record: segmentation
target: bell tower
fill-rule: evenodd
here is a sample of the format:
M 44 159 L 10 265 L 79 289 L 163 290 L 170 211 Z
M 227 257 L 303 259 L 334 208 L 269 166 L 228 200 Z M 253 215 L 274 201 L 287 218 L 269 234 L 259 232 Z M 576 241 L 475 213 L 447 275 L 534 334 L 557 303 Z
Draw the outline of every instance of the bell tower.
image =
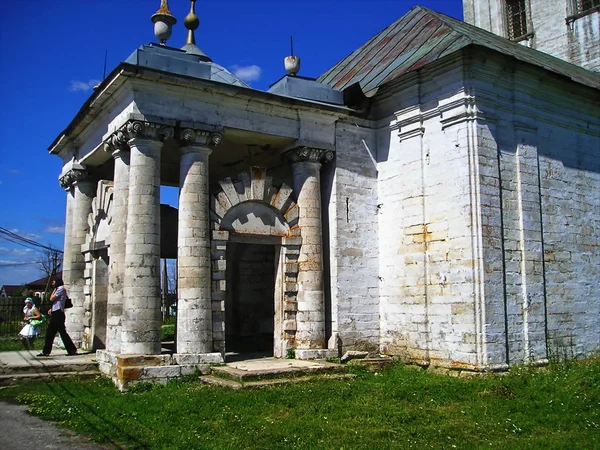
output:
M 463 0 L 464 21 L 471 24 L 524 45 L 549 54 L 590 70 L 600 71 L 600 0 L 554 0 L 550 2 L 546 0 Z

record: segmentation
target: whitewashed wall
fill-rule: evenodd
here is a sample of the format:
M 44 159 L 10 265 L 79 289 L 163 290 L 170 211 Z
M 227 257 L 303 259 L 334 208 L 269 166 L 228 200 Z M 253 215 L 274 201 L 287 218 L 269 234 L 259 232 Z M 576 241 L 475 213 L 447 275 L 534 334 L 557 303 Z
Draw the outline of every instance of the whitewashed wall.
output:
M 554 354 L 587 355 L 599 348 L 600 302 L 595 294 L 600 286 L 600 255 L 598 239 L 600 213 L 600 132 L 597 112 L 598 92 L 493 54 L 473 53 L 463 59 L 439 63 L 383 92 L 374 112 L 379 116 L 378 148 L 379 246 L 381 317 L 381 351 L 417 362 L 453 367 L 498 369 L 520 362 L 543 362 Z
M 379 339 L 378 249 L 376 242 L 378 220 L 377 215 L 377 173 L 375 159 L 375 139 L 372 131 L 365 127 L 362 121 L 356 122 L 349 120 L 336 123 L 336 154 L 333 171 L 331 192 L 324 199 L 328 199 L 331 302 L 332 332 L 338 332 L 344 349 L 359 349 L 377 352 Z

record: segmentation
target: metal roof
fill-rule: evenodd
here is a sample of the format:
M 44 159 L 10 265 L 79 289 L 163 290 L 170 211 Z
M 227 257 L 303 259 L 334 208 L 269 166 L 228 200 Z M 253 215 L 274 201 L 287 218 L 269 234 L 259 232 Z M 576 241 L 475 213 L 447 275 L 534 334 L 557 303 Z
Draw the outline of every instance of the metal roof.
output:
M 547 54 L 524 46 L 474 26 L 417 5 L 405 15 L 382 31 L 322 75 L 316 80 L 330 86 L 335 89 L 342 90 L 358 82 L 366 96 L 374 96 L 379 87 L 387 83 L 436 60 L 472 45 L 484 47 L 515 58 L 519 60 L 567 77 L 579 83 L 595 88 L 600 88 L 600 75 Z

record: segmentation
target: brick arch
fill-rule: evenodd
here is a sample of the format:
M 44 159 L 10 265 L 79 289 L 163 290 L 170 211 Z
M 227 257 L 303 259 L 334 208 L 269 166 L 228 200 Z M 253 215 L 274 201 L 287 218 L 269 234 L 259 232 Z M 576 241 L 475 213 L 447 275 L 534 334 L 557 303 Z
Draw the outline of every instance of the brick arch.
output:
M 248 172 L 243 172 L 233 179 L 228 177 L 219 182 L 220 190 L 212 197 L 210 213 L 213 230 L 236 231 L 235 226 L 228 229 L 221 228 L 224 218 L 235 209 L 239 209 L 242 204 L 250 202 L 247 207 L 251 208 L 253 203 L 266 205 L 278 212 L 283 219 L 288 229 L 286 235 L 292 236 L 298 223 L 298 208 L 291 195 L 294 191 L 284 183 L 280 188 L 272 185 L 272 178 L 268 176 L 265 168 L 251 167 Z M 256 234 L 268 234 L 263 230 Z M 272 235 L 282 235 L 280 232 Z
M 212 235 L 211 245 L 212 275 L 213 350 L 225 353 L 225 301 L 227 294 L 226 270 L 227 266 L 227 246 L 233 236 L 252 235 L 263 238 L 268 237 L 276 245 L 280 247 L 280 261 L 277 272 L 276 290 L 274 294 L 275 308 L 274 355 L 285 358 L 287 351 L 295 347 L 298 261 L 302 241 L 298 224 L 298 208 L 292 197 L 293 189 L 284 184 L 280 187 L 272 186 L 272 179 L 265 168 L 251 167 L 247 172 L 243 172 L 232 178 L 228 177 L 219 182 L 220 189 L 211 197 L 210 212 Z M 258 221 L 248 224 L 257 216 L 262 224 Z M 279 221 L 280 223 L 273 224 L 268 221 Z

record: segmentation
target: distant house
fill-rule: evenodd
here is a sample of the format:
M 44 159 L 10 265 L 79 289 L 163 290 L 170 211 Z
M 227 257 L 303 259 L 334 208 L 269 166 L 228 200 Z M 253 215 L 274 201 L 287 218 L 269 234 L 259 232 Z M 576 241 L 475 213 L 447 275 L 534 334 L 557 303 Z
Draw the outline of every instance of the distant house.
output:
M 0 297 L 4 298 L 9 297 L 16 296 L 20 294 L 24 288 L 24 285 L 3 285 L 0 289 Z
M 40 279 L 21 285 L 3 285 L 0 289 L 0 297 L 7 297 L 18 296 L 25 290 L 29 291 L 33 295 L 38 297 L 42 297 L 42 295 L 46 290 L 50 288 L 49 278 L 51 278 L 47 276 Z M 58 272 L 56 276 L 62 277 L 62 272 Z

